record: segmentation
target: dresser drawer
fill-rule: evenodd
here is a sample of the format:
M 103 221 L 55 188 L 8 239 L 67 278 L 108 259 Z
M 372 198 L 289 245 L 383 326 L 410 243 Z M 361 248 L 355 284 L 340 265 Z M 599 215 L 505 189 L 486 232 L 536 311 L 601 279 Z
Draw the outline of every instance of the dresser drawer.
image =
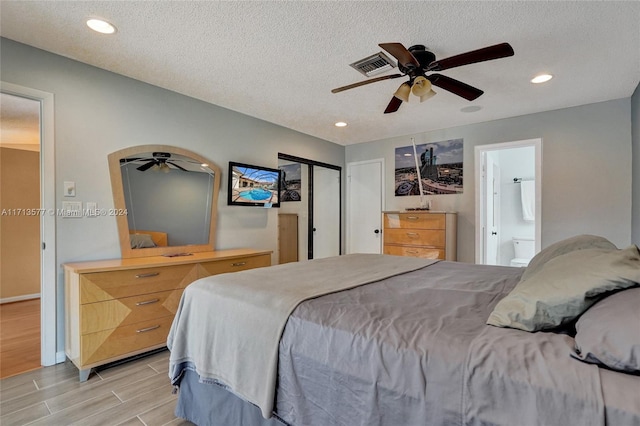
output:
M 441 213 L 389 213 L 384 215 L 384 228 L 391 229 L 400 228 L 423 229 L 445 229 L 446 221 L 445 214 Z
M 436 248 L 413 247 L 409 246 L 393 245 L 384 245 L 384 254 L 412 257 L 416 257 L 432 259 L 445 259 L 445 250 Z
M 167 337 L 173 320 L 173 316 L 167 316 L 159 319 L 155 319 L 113 329 L 105 330 L 94 333 L 87 334 L 80 337 L 82 365 L 93 364 L 116 357 L 122 358 L 123 354 L 126 354 L 166 344 Z
M 243 257 L 232 259 L 201 263 L 201 266 L 207 271 L 209 275 L 214 275 L 224 273 L 233 272 L 268 266 L 271 266 L 271 258 L 270 254 L 263 254 L 265 255 Z
M 431 230 L 409 229 L 384 229 L 385 234 L 384 239 L 385 244 L 401 244 L 422 246 L 442 248 L 445 247 L 445 230 Z
M 132 324 L 143 321 L 175 315 L 182 294 L 184 289 L 180 288 L 172 291 L 154 293 L 81 305 L 80 310 L 80 331 L 82 335 Z
M 193 265 L 176 265 L 152 268 L 145 268 L 113 271 L 82 274 L 80 278 L 80 303 L 83 304 L 134 296 L 185 287 L 197 278 L 197 268 Z

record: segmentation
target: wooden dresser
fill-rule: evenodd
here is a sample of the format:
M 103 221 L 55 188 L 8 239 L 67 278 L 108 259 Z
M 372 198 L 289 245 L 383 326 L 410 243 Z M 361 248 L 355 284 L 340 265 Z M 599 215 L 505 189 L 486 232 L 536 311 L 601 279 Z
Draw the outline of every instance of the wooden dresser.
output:
M 165 346 L 169 330 L 184 288 L 197 279 L 212 275 L 267 266 L 271 265 L 271 251 L 242 249 L 197 253 L 188 256 L 174 257 L 158 256 L 143 258 L 119 259 L 65 264 L 65 350 L 67 357 L 80 369 L 80 381 L 88 380 L 91 368 Z
M 450 260 L 456 261 L 457 257 L 456 241 L 457 237 L 456 226 L 457 214 L 453 212 L 422 211 L 414 212 L 383 212 L 383 234 L 384 254 Z

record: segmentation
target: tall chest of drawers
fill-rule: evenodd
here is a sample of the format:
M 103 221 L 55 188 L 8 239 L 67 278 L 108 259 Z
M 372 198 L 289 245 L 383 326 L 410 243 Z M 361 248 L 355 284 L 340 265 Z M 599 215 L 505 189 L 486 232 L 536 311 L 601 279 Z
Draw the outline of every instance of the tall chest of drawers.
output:
M 271 265 L 271 251 L 239 249 L 199 253 L 181 257 L 156 257 L 72 263 L 65 264 L 65 350 L 67 357 L 80 369 L 80 381 L 87 381 L 91 368 L 166 346 L 166 340 L 184 288 L 197 279 L 212 275 L 267 266 Z
M 384 254 L 450 260 L 457 260 L 456 242 L 457 236 L 456 228 L 457 214 L 453 212 L 421 211 L 417 212 L 383 212 L 383 234 Z

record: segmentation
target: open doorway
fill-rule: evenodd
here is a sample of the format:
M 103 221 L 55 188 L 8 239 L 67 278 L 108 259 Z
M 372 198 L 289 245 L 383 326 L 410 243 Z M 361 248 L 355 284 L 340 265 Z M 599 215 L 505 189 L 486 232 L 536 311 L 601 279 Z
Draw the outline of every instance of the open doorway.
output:
M 3 82 L 0 87 L 0 102 L 2 110 L 2 151 L 0 160 L 2 169 L 2 207 L 3 215 L 0 219 L 1 259 L 0 296 L 4 331 L 16 332 L 15 327 L 5 327 L 5 320 L 28 327 L 31 334 L 35 333 L 35 344 L 31 338 L 30 349 L 33 353 L 28 357 L 18 349 L 14 354 L 2 354 L 30 365 L 17 368 L 31 369 L 64 361 L 64 352 L 57 353 L 56 304 L 55 208 L 53 95 L 38 90 Z M 3 377 L 19 373 L 8 368 L 7 357 L 3 356 L 2 363 Z M 3 350 L 14 350 L 14 343 L 6 346 L 2 344 Z M 29 319 L 15 319 L 16 315 L 26 315 Z M 13 266 L 28 265 L 17 270 Z M 24 302 L 25 309 L 17 305 Z M 18 341 L 25 339 L 23 334 Z
M 541 249 L 541 189 L 542 182 L 541 175 L 542 143 L 541 139 L 527 140 L 480 146 L 475 147 L 476 177 L 476 263 L 482 264 L 508 266 L 527 266 L 529 260 Z
M 0 145 L 0 302 L 0 378 L 14 375 L 40 367 L 40 286 L 40 227 L 39 223 L 40 199 L 40 102 L 0 92 L 0 112 L 2 119 Z

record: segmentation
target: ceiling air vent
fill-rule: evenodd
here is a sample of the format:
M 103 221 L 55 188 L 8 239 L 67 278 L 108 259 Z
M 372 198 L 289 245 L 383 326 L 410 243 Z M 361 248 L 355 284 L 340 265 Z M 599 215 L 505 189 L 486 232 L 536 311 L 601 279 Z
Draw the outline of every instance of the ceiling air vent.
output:
M 366 76 L 369 77 L 382 73 L 395 67 L 396 66 L 391 60 L 391 59 L 382 52 L 378 53 L 355 62 L 349 65 Z

